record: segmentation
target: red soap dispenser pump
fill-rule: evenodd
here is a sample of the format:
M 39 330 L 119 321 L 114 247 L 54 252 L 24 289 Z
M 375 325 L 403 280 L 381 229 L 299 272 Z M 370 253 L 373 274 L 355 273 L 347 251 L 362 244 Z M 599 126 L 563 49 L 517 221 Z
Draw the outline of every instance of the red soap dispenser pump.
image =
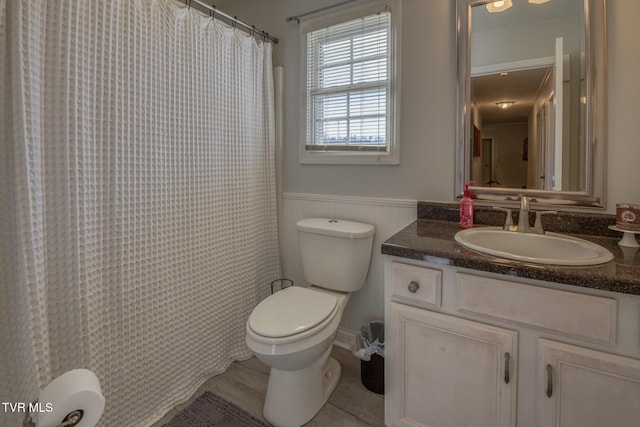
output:
M 470 193 L 469 186 L 474 184 L 470 182 L 465 184 L 465 189 L 463 195 L 463 197 L 460 202 L 460 227 L 464 229 L 471 228 L 473 227 L 473 200 Z

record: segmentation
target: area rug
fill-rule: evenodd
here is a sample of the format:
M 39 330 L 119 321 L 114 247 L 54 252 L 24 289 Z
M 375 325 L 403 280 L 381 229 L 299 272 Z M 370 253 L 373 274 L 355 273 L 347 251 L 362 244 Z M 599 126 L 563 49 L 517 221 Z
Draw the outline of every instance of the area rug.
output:
M 189 406 L 183 410 L 165 426 L 170 427 L 263 427 L 269 427 L 269 424 L 253 416 L 234 404 L 225 400 L 218 396 L 209 392 L 206 392 L 198 398 Z

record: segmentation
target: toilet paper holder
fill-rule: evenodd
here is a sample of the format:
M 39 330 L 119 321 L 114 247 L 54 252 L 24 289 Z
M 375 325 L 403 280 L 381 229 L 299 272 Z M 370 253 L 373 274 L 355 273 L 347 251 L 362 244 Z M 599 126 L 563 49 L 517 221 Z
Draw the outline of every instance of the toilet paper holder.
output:
M 85 411 L 79 410 L 74 410 L 65 416 L 61 423 L 54 427 L 72 427 L 78 425 L 82 419 Z M 25 418 L 23 422 L 23 427 L 36 427 L 36 424 L 33 422 L 30 411 L 27 410 L 25 413 Z M 38 402 L 37 399 L 34 403 L 34 407 Z
M 70 370 L 55 378 L 40 391 L 37 398 L 25 408 L 25 416 L 22 427 L 72 427 L 80 425 L 84 427 L 95 427 L 104 411 L 105 399 L 102 394 L 99 381 L 95 373 L 87 369 L 81 368 Z

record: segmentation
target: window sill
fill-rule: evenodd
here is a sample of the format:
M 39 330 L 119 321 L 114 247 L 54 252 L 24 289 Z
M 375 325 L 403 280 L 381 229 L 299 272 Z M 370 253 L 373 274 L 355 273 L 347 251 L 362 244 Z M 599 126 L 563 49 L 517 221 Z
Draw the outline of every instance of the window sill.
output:
M 300 152 L 299 161 L 300 164 L 332 164 L 355 165 L 399 165 L 399 154 L 396 149 L 396 153 L 364 153 L 360 152 L 348 153 L 341 152 L 309 151 L 304 150 Z

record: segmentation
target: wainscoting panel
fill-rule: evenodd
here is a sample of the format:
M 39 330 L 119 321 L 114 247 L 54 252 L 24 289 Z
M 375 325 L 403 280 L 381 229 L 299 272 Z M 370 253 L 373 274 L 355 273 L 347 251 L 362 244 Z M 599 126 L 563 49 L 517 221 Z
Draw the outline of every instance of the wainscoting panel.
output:
M 375 225 L 376 229 L 372 253 L 372 260 L 366 283 L 363 288 L 352 295 L 345 310 L 338 336 L 344 339 L 360 328 L 365 322 L 373 320 L 384 320 L 384 278 L 381 245 L 384 241 L 412 222 L 416 220 L 416 200 L 339 196 L 296 193 L 283 193 L 283 207 L 280 225 L 280 234 L 282 251 L 283 273 L 285 277 L 294 281 L 296 285 L 308 285 L 304 278 L 300 257 L 297 237 L 296 222 L 302 218 L 318 217 L 335 218 L 363 222 Z M 345 346 L 349 343 L 337 342 L 338 345 Z

